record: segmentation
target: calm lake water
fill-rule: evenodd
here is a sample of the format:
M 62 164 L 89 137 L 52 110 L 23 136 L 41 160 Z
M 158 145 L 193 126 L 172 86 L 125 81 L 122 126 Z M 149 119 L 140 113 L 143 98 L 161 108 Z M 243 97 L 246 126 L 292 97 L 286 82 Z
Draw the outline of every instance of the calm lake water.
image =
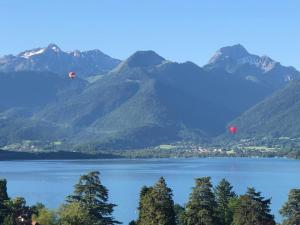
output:
M 11 197 L 20 196 L 24 196 L 30 205 L 39 202 L 43 202 L 47 207 L 55 208 L 64 202 L 65 197 L 73 192 L 73 185 L 78 181 L 79 176 L 90 171 L 97 170 L 101 171 L 101 178 L 102 182 L 110 191 L 110 201 L 118 205 L 115 210 L 115 217 L 126 224 L 137 216 L 136 211 L 140 189 L 144 185 L 152 185 L 160 176 L 164 176 L 168 184 L 173 190 L 175 202 L 182 204 L 186 202 L 196 177 L 211 176 L 214 184 L 225 178 L 231 182 L 236 192 L 240 194 L 245 192 L 247 187 L 252 186 L 263 193 L 264 197 L 272 197 L 272 210 L 275 215 L 277 220 L 280 221 L 280 217 L 278 211 L 287 199 L 288 191 L 293 188 L 300 188 L 300 161 L 295 160 L 281 159 L 239 158 L 204 158 L 200 159 L 160 159 L 138 160 L 76 160 L 68 161 L 62 160 L 40 161 L 10 161 L 0 162 L 0 177 L 8 179 L 8 191 Z

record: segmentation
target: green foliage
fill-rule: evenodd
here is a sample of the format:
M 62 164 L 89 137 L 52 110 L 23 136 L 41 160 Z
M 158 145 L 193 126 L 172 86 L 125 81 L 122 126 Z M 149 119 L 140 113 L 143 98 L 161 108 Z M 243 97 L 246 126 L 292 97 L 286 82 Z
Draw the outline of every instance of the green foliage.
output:
M 136 225 L 136 223 L 133 219 L 132 221 L 130 221 L 128 225 Z
M 0 202 L 2 202 L 9 199 L 8 197 L 7 190 L 7 182 L 4 178 L 4 180 L 0 180 Z
M 151 193 L 152 187 L 149 187 L 143 186 L 140 192 L 140 199 L 138 208 L 139 212 L 139 216 L 137 222 L 138 225 L 143 225 L 144 221 L 146 222 L 152 219 L 152 206 L 150 209 L 151 199 L 150 197 Z
M 8 214 L 8 209 L 6 205 L 6 201 L 9 200 L 7 192 L 7 181 L 5 180 L 0 180 L 0 224 L 2 223 L 4 219 Z
M 11 219 L 12 217 L 15 224 L 16 225 L 31 225 L 31 218 L 34 213 L 35 209 L 26 205 L 26 200 L 22 197 L 16 197 L 18 198 L 11 199 L 5 202 L 6 206 L 8 209 L 8 218 L 7 222 L 10 223 L 11 221 Z
M 184 225 L 184 224 L 185 208 L 182 206 L 178 204 L 175 204 L 174 207 L 175 217 L 176 221 L 176 225 Z
M 99 177 L 100 173 L 96 171 L 94 171 L 80 177 L 78 184 L 75 185 L 75 189 L 73 194 L 67 198 L 67 203 L 78 203 L 87 210 L 89 217 L 93 222 L 91 225 L 109 225 L 118 224 L 119 222 L 115 220 L 111 215 L 113 213 L 113 209 L 116 205 L 108 203 L 108 191 L 106 187 L 102 185 Z
M 196 178 L 196 185 L 193 189 L 188 202 L 186 206 L 185 219 L 185 225 L 215 225 L 219 224 L 218 222 L 217 213 L 216 208 L 217 210 L 217 205 L 214 194 L 212 190 L 212 185 L 209 177 L 205 177 L 201 178 Z
M 236 199 L 236 194 L 233 190 L 232 192 L 233 187 L 231 185 L 227 180 L 223 179 L 222 179 L 220 183 L 215 187 L 214 191 L 217 204 L 217 212 L 219 219 L 219 224 L 222 225 L 230 225 L 232 222 L 233 212 L 231 206 L 230 208 L 230 203 L 235 197 Z
M 36 212 L 32 217 L 32 221 L 34 221 L 40 224 L 45 225 L 57 225 L 58 223 L 58 215 L 53 211 L 46 208 L 45 207 L 44 205 L 40 204 L 35 204 L 37 205 L 33 206 L 35 208 Z
M 0 224 L 4 225 L 17 225 L 16 222 L 16 221 L 13 215 L 9 215 L 5 217 L 3 221 L 4 222 Z
M 300 225 L 300 189 L 292 189 L 289 194 L 288 199 L 289 200 L 285 203 L 280 211 L 280 213 L 283 217 L 284 219 L 282 224 L 285 225 Z
M 275 225 L 274 217 L 271 213 L 270 206 L 272 200 L 263 198 L 260 192 L 256 192 L 255 188 L 249 188 L 245 194 L 237 197 L 230 183 L 224 179 L 213 189 L 211 182 L 210 177 L 197 178 L 188 202 L 184 207 L 173 202 L 172 195 L 172 191 L 167 185 L 163 177 L 161 177 L 156 184 L 150 187 L 145 186 L 140 190 L 139 213 L 137 221 L 131 221 L 128 225 Z M 32 222 L 37 222 L 42 225 L 111 225 L 120 224 L 112 216 L 114 204 L 108 203 L 108 191 L 101 183 L 99 177 L 99 172 L 92 172 L 80 177 L 79 183 L 75 185 L 74 194 L 67 198 L 67 203 L 62 205 L 56 212 L 48 209 L 41 203 L 31 206 L 27 206 L 25 199 L 20 197 L 11 199 L 7 196 L 6 183 L 5 179 L 0 181 L 1 213 L 0 225 L 31 225 Z M 280 212 L 283 217 L 283 221 L 282 225 L 300 225 L 300 189 L 292 189 L 289 194 L 288 200 L 283 206 Z
M 174 204 L 172 197 L 172 189 L 168 188 L 165 181 L 162 176 L 154 186 L 149 188 L 147 187 L 143 187 L 140 194 L 139 213 L 139 217 L 137 223 L 139 225 L 176 225 L 175 219 Z
M 82 205 L 78 202 L 74 202 L 72 203 L 66 204 L 61 207 L 58 212 L 59 212 L 59 218 L 60 216 L 59 224 L 62 225 L 81 225 L 85 224 L 92 225 L 96 224 L 95 221 L 90 215 L 89 211 Z M 103 225 L 106 223 L 99 222 L 99 224 Z
M 270 199 L 265 199 L 262 197 L 260 192 L 256 192 L 254 188 L 248 188 L 248 190 L 246 194 L 239 197 L 238 201 L 235 207 L 233 218 L 233 222 L 232 225 L 275 225 L 274 216 L 270 214 Z

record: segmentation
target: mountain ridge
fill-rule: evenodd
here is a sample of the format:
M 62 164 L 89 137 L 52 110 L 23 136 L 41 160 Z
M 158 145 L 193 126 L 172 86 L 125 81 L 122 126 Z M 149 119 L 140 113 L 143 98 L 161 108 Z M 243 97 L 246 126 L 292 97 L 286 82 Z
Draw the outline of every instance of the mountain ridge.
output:
M 225 132 L 227 124 L 280 88 L 295 80 L 281 80 L 288 68 L 284 67 L 272 69 L 265 74 L 250 64 L 244 67 L 245 63 L 235 71 L 226 71 L 227 62 L 215 68 L 201 67 L 191 62 L 178 63 L 170 61 L 150 50 L 136 52 L 94 81 L 90 83 L 81 79 L 81 75 L 75 79 L 70 79 L 65 75 L 42 71 L 12 72 L 0 73 L 0 78 L 9 77 L 1 84 L 11 88 L 3 90 L 2 96 L 8 96 L 12 93 L 20 93 L 17 88 L 22 79 L 33 79 L 23 87 L 34 92 L 23 91 L 22 95 L 27 99 L 39 94 L 36 88 L 29 88 L 31 84 L 36 87 L 44 87 L 45 83 L 43 79 L 49 79 L 49 87 L 42 89 L 51 91 L 52 95 L 48 98 L 45 92 L 40 92 L 42 101 L 33 106 L 24 107 L 16 95 L 16 104 L 9 106 L 0 106 L 0 143 L 9 144 L 31 138 L 36 141 L 56 142 L 57 140 L 74 149 L 92 145 L 94 149 L 115 148 L 140 148 L 183 140 L 200 142 L 208 138 L 214 138 Z M 46 49 L 38 48 L 33 51 L 20 52 L 19 57 L 37 57 L 47 51 L 54 55 L 65 54 L 81 55 L 86 53 L 74 51 L 70 53 L 66 53 L 53 44 Z M 233 54 L 234 59 L 239 60 L 249 54 L 241 45 L 236 50 L 229 46 L 225 50 L 226 54 Z M 248 72 L 249 65 L 257 80 L 247 78 L 240 70 Z M 275 77 L 270 80 L 261 79 L 266 74 Z M 271 59 L 267 57 L 262 57 L 266 62 Z M 98 50 L 92 50 L 92 53 L 99 54 Z M 280 78 L 277 82 L 276 77 Z
M 76 50 L 68 52 L 62 51 L 56 44 L 50 43 L 47 47 L 41 48 L 36 48 L 31 50 L 27 50 L 20 53 L 16 55 L 12 55 L 4 56 L 0 58 L 0 71 L 3 72 L 31 71 L 48 72 L 53 72 L 62 75 L 68 74 L 71 71 L 76 71 L 80 77 L 84 78 L 90 76 L 106 73 L 115 67 L 120 63 L 120 60 L 112 58 L 99 50 L 95 49 L 95 50 L 82 51 Z
M 218 50 L 204 67 L 204 69 L 208 71 L 213 70 L 223 69 L 230 73 L 235 74 L 244 78 L 250 81 L 263 83 L 274 89 L 277 89 L 281 87 L 291 80 L 296 80 L 300 78 L 300 73 L 293 67 L 286 67 L 281 65 L 280 63 L 265 55 L 261 56 L 249 53 L 242 45 L 238 44 L 236 45 L 224 47 Z

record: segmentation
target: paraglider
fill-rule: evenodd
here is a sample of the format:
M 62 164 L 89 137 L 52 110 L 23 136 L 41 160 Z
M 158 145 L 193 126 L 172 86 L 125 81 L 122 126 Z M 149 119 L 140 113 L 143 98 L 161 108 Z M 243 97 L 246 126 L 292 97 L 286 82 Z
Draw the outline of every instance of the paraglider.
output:
M 74 72 L 69 72 L 69 74 L 68 75 L 70 79 L 72 79 L 76 78 L 76 73 Z
M 235 126 L 231 126 L 229 127 L 229 131 L 232 135 L 233 134 L 237 133 L 237 127 Z

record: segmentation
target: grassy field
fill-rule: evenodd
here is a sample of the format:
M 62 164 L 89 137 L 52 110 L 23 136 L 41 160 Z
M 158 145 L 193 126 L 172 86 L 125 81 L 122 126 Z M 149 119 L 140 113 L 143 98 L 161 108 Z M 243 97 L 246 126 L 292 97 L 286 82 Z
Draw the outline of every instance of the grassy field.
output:
M 165 145 L 161 145 L 160 144 L 159 149 L 166 150 L 170 150 L 176 148 L 176 146 L 164 144 Z

